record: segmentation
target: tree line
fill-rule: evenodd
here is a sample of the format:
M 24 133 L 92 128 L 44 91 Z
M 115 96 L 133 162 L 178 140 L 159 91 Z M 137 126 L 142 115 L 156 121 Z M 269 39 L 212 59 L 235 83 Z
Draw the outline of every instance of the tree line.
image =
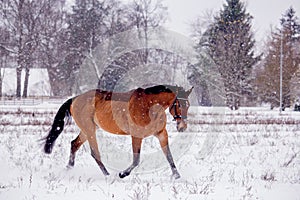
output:
M 211 98 L 209 92 L 205 92 L 211 87 L 218 90 L 221 83 L 225 91 L 218 93 L 228 107 L 234 110 L 238 109 L 241 105 L 250 106 L 266 103 L 271 104 L 271 108 L 279 106 L 280 98 L 280 57 L 282 56 L 283 63 L 283 107 L 288 107 L 300 98 L 300 61 L 300 24 L 294 9 L 291 7 L 284 12 L 280 21 L 280 26 L 271 31 L 264 48 L 259 52 L 255 52 L 255 42 L 251 22 L 253 18 L 246 10 L 246 5 L 239 0 L 226 0 L 226 2 L 221 10 L 211 19 L 210 17 L 196 21 L 193 25 L 194 35 L 196 43 L 195 47 L 199 57 L 199 61 L 198 66 L 194 69 L 195 73 L 191 77 L 195 83 L 201 87 L 202 94 L 200 103 L 204 105 L 211 105 Z M 207 79 L 212 76 L 211 71 L 217 71 L 219 76 L 213 75 L 213 78 Z M 281 54 L 281 43 L 282 45 L 282 55 Z M 205 28 L 201 28 L 204 24 Z
M 2 0 L 0 4 L 1 19 L 0 28 L 1 37 L 0 41 L 1 65 L 1 80 L 0 85 L 2 86 L 4 67 L 9 66 L 16 68 L 17 85 L 16 92 L 16 97 L 27 97 L 28 83 L 31 68 L 39 66 L 47 69 L 50 81 L 52 95 L 59 96 L 72 95 L 73 86 L 75 82 L 75 78 L 78 71 L 87 54 L 107 38 L 114 35 L 136 27 L 140 35 L 147 40 L 148 29 L 159 26 L 165 21 L 166 17 L 164 14 L 167 8 L 159 1 L 145 0 L 135 0 L 126 4 L 118 0 L 76 0 L 74 5 L 70 8 L 68 8 L 65 0 Z M 24 90 L 21 92 L 21 74 L 23 70 L 25 73 Z M 0 90 L 0 95 L 2 95 L 2 90 Z
M 143 40 L 145 48 L 134 51 L 129 55 L 121 56 L 110 65 L 104 73 L 98 75 L 98 87 L 105 89 L 112 89 L 117 80 L 128 70 L 136 65 L 151 63 L 151 61 L 161 57 L 160 62 L 172 62 L 176 66 L 176 59 L 167 52 L 148 48 L 148 40 L 150 30 L 156 27 L 163 26 L 167 18 L 168 10 L 161 0 L 133 0 L 127 3 L 117 0 L 76 0 L 73 6 L 69 7 L 65 0 L 1 0 L 0 5 L 0 96 L 2 96 L 2 84 L 5 73 L 4 67 L 10 66 L 16 69 L 17 84 L 15 97 L 28 97 L 28 83 L 31 67 L 42 67 L 47 69 L 51 87 L 51 95 L 56 96 L 72 95 L 77 75 L 84 60 L 98 45 L 103 43 L 106 39 L 123 32 L 133 29 L 137 30 L 137 36 Z M 214 104 L 214 98 L 220 98 L 230 109 L 237 109 L 242 105 L 250 105 L 265 102 L 275 106 L 279 106 L 279 64 L 281 40 L 283 52 L 283 102 L 288 107 L 297 97 L 297 88 L 300 83 L 300 25 L 294 9 L 290 7 L 282 16 L 279 27 L 271 31 L 265 48 L 257 52 L 252 25 L 253 17 L 247 12 L 245 4 L 238 0 L 227 0 L 219 12 L 210 14 L 206 19 L 196 19 L 192 26 L 193 30 L 194 48 L 197 54 L 198 63 L 188 66 L 191 71 L 188 76 L 188 81 L 196 87 L 198 102 L 202 105 L 208 106 Z M 21 83 L 21 72 L 25 73 L 25 81 Z M 217 92 L 221 88 L 225 89 L 221 92 Z M 166 73 L 165 79 L 169 78 Z

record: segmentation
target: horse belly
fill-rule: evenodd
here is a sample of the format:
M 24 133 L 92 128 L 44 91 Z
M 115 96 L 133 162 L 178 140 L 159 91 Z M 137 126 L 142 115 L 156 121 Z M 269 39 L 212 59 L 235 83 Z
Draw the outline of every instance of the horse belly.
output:
M 108 102 L 103 102 L 102 104 L 97 106 L 95 116 L 95 120 L 98 126 L 104 130 L 111 133 L 115 134 L 124 135 L 128 135 L 129 133 L 129 129 L 128 122 L 126 114 L 126 104 L 128 103 L 123 102 L 117 103 L 113 103 L 110 101 L 106 101 Z
M 143 113 L 151 118 L 150 123 L 144 126 L 141 126 L 135 123 L 132 119 L 133 116 L 130 115 L 127 102 L 115 101 L 105 101 L 97 105 L 95 117 L 95 121 L 99 127 L 106 131 L 114 134 L 123 135 L 131 135 L 135 137 L 144 138 L 157 133 L 165 128 L 166 124 L 166 116 L 164 111 L 160 109 L 154 109 L 156 108 L 150 109 L 150 113 Z

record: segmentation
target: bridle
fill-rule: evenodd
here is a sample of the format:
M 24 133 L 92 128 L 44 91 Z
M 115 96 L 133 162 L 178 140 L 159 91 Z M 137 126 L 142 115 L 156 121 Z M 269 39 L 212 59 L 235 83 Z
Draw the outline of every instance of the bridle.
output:
M 173 119 L 174 117 L 173 121 L 177 121 L 177 119 L 184 120 L 188 119 L 186 118 L 188 117 L 180 114 L 179 115 L 176 108 L 177 104 L 179 109 L 181 107 L 180 100 L 187 102 L 188 102 L 188 99 L 184 98 L 180 98 L 176 97 L 171 107 L 170 108 L 170 112 L 173 108 L 174 110 L 174 114 Z

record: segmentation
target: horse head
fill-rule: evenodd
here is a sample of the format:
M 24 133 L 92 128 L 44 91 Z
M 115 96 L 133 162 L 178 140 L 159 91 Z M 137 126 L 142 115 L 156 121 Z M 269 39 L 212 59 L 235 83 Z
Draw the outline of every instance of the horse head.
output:
M 173 117 L 177 124 L 176 126 L 177 130 L 177 131 L 182 132 L 186 130 L 187 128 L 187 120 L 188 110 L 190 106 L 190 104 L 188 98 L 194 87 L 190 88 L 190 89 L 185 91 L 183 88 L 179 87 L 178 88 L 175 93 L 176 93 L 176 97 L 174 101 L 169 108 L 169 111 L 170 113 Z

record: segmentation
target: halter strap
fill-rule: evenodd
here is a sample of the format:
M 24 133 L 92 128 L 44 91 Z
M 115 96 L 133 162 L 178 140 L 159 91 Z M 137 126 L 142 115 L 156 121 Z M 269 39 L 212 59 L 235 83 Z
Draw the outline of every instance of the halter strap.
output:
M 176 99 L 181 100 L 189 101 L 188 100 L 187 98 L 186 98 L 177 97 Z
M 176 121 L 178 119 L 183 119 L 181 120 L 187 119 L 187 116 L 183 116 L 178 114 L 176 108 L 175 104 L 176 106 L 176 101 L 179 100 L 186 100 L 186 101 L 189 99 L 184 98 L 180 98 L 176 97 L 173 103 L 171 108 L 169 109 L 173 109 L 174 106 L 174 112 L 173 121 Z M 178 103 L 179 103 L 181 102 L 178 101 Z M 179 108 L 180 106 L 180 104 L 179 104 Z

